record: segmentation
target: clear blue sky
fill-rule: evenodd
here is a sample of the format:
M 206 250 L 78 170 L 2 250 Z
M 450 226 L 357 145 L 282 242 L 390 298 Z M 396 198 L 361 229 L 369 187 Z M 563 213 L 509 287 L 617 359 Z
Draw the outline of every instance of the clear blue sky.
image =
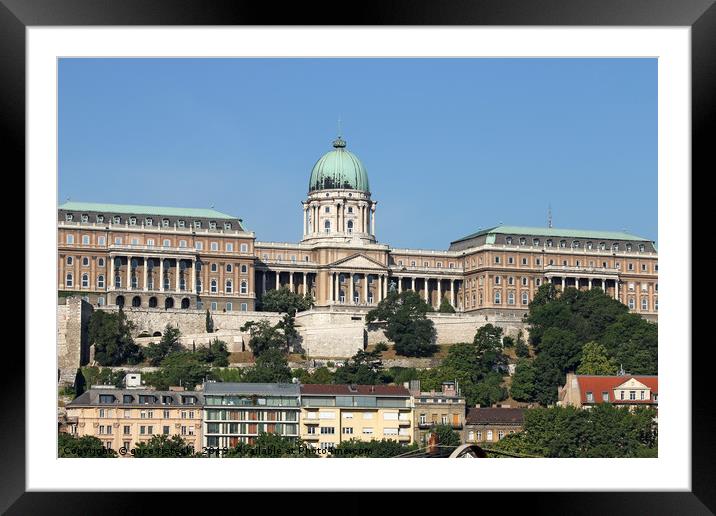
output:
M 657 61 L 653 59 L 61 59 L 59 69 L 59 202 L 66 200 L 215 208 L 239 217 L 263 241 L 299 241 L 302 229 L 301 201 L 305 198 L 311 168 L 336 136 L 338 118 L 343 119 L 343 136 L 367 168 L 373 197 L 378 203 L 377 238 L 396 247 L 446 249 L 451 240 L 496 224 L 547 226 L 547 206 L 551 203 L 555 227 L 629 231 L 653 240 L 657 240 Z

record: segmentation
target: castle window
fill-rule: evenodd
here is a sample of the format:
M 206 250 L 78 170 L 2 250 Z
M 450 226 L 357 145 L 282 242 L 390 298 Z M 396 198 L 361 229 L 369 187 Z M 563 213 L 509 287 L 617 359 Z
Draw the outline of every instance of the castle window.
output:
M 354 213 L 353 212 L 353 208 L 354 207 L 350 206 L 347 208 L 347 212 L 350 214 Z
M 349 220 L 347 223 L 347 231 L 350 235 L 353 231 L 353 221 Z
M 98 266 L 100 267 L 104 267 L 105 265 L 105 259 L 100 257 L 99 259 L 98 257 Z
M 131 217 L 130 216 L 129 223 L 131 226 L 135 226 L 137 221 L 136 217 Z
M 187 246 L 187 241 L 185 240 L 180 240 L 179 243 L 179 247 L 182 248 L 186 248 Z
M 81 280 L 81 284 L 82 288 L 88 288 L 89 286 L 89 277 L 86 273 L 82 275 Z
M 541 257 L 540 259 L 539 257 L 535 259 L 535 264 L 537 265 L 541 265 Z
M 247 253 L 248 251 L 248 244 L 244 243 L 240 244 L 240 252 L 243 253 Z
M 630 298 L 628 301 L 628 307 L 630 310 L 634 310 L 635 308 L 635 302 L 633 298 Z
M 561 248 L 565 248 L 566 246 L 566 240 L 560 240 L 560 246 Z
M 612 250 L 614 251 L 618 251 L 619 249 L 619 244 L 615 242 L 615 243 L 612 244 Z
M 218 271 L 218 267 L 216 263 L 211 263 L 211 264 L 210 268 L 211 272 L 216 272 Z
M 226 251 L 229 252 L 233 252 L 234 249 L 233 244 L 234 243 L 226 243 Z
M 66 277 L 65 286 L 66 287 L 73 287 L 73 274 L 71 273 L 67 273 Z
M 227 280 L 225 286 L 225 290 L 228 294 L 232 293 L 233 285 L 231 280 Z
M 233 272 L 233 269 L 232 264 L 227 264 L 226 267 L 226 272 L 229 273 Z
M 512 243 L 512 237 L 508 236 L 507 238 L 506 236 L 506 244 L 511 245 Z
M 330 206 L 326 206 L 324 210 L 325 213 L 330 213 Z
M 154 239 L 147 239 L 146 241 L 146 245 L 149 247 L 153 247 L 155 244 L 155 243 Z
M 89 218 L 87 214 L 82 214 L 81 217 L 81 222 L 85 223 L 88 222 Z
M 540 244 L 540 240 L 538 238 L 534 238 L 536 239 L 533 239 L 533 246 L 539 246 Z
M 528 278 L 526 277 L 522 277 L 521 280 L 521 282 L 523 286 L 527 286 L 528 284 Z
M 626 248 L 627 252 L 631 252 L 632 250 L 632 244 L 626 244 Z
M 648 311 L 648 298 L 644 297 L 641 301 L 641 307 L 642 311 Z
M 242 264 L 240 268 L 240 272 L 243 273 L 247 273 L 248 271 L 248 266 L 246 264 Z
M 412 260 L 414 261 L 411 261 L 411 267 L 415 267 L 416 265 L 416 261 Z
M 587 249 L 591 250 L 593 248 L 593 244 L 590 240 L 586 245 Z
M 529 296 L 527 292 L 523 292 L 522 295 L 522 305 L 528 305 L 529 303 Z
M 437 262 L 436 265 L 437 268 L 442 268 L 442 262 Z
M 499 276 L 495 276 L 495 285 L 500 285 L 501 283 L 501 277 Z
M 213 293 L 217 293 L 218 288 L 217 285 L 217 281 L 214 279 L 212 279 L 210 283 L 210 292 Z
M 163 242 L 163 246 L 166 247 L 170 247 L 171 245 L 171 241 L 168 239 L 164 239 Z
M 523 236 L 521 239 L 520 237 L 520 245 L 526 245 L 526 240 Z
M 494 298 L 494 304 L 501 304 L 501 292 L 499 291 L 495 291 Z
M 89 257 L 85 257 L 87 256 L 83 257 L 82 258 L 82 266 L 89 266 Z
M 135 238 L 134 237 L 131 241 L 131 245 L 134 246 L 140 245 L 139 244 L 139 239 Z
M 100 288 L 104 288 L 104 282 L 105 284 L 104 275 L 99 275 L 97 278 L 97 287 Z
M 496 264 L 500 264 L 500 258 L 499 256 L 495 256 L 494 259 L 494 263 Z
M 89 235 L 83 235 L 82 238 L 82 244 L 85 245 L 89 245 L 90 243 L 90 239 Z
M 642 264 L 641 267 L 642 272 L 646 272 L 647 270 L 647 266 L 646 264 Z
M 183 220 L 178 220 L 177 222 L 177 226 L 180 228 L 184 228 L 185 226 L 185 221 Z
M 227 230 L 231 230 L 232 228 L 232 226 L 230 222 L 225 222 L 224 225 L 224 229 Z
M 73 214 L 70 213 L 66 213 L 65 215 L 65 219 L 68 223 L 69 222 L 73 221 Z
M 514 285 L 514 277 L 510 276 L 508 278 L 508 285 Z
M 104 221 L 104 216 L 100 214 L 99 213 L 96 217 L 96 221 L 99 223 L 105 222 Z
M 600 250 L 604 251 L 606 249 L 606 245 L 605 242 L 600 242 L 599 246 Z
M 74 235 L 69 234 L 67 235 L 66 236 L 66 243 L 69 244 L 74 244 Z
M 217 225 L 215 221 L 210 221 L 209 224 L 210 229 L 214 230 L 217 229 Z
M 580 245 L 580 241 L 576 240 L 572 243 L 573 248 L 579 248 L 581 244 Z
M 639 252 L 643 252 L 645 251 L 645 247 L 644 244 L 639 244 Z
M 113 219 L 113 223 L 118 224 L 122 223 L 121 222 L 121 217 L 119 216 L 114 216 Z
M 515 294 L 513 291 L 509 291 L 511 292 L 508 292 L 508 305 L 514 305 L 515 303 Z
M 248 304 L 246 303 L 241 303 L 240 308 L 241 311 L 248 311 Z
M 326 234 L 329 234 L 331 231 L 331 222 L 328 220 L 327 219 L 324 223 L 324 230 Z
M 528 259 L 525 257 L 523 257 L 521 261 L 522 265 L 526 266 L 527 264 L 528 266 Z
M 553 247 L 553 242 L 550 238 L 548 241 L 547 239 L 547 247 Z
M 243 294 L 247 294 L 247 289 L 248 289 L 246 281 L 241 281 L 240 286 L 240 293 Z
M 210 250 L 213 251 L 218 251 L 218 242 L 211 242 L 210 245 Z
M 508 256 L 508 264 L 510 265 L 514 264 L 514 257 L 510 256 Z
M 227 302 L 225 306 L 225 310 L 228 312 L 232 311 L 233 309 L 233 304 L 231 302 Z
M 162 221 L 162 226 L 165 227 L 169 227 L 169 225 L 170 223 L 168 218 L 164 218 Z
M 151 218 L 146 218 L 145 221 L 145 225 L 148 226 L 152 226 L 153 224 L 153 219 Z
M 203 250 L 203 242 L 201 241 L 196 241 L 195 244 L 195 249 L 198 250 Z

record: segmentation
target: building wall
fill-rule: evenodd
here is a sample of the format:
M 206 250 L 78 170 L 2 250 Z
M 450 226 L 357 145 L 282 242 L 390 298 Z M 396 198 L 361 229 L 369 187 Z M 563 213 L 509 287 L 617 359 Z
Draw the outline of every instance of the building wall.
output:
M 496 442 L 501 439 L 500 436 L 500 432 L 502 432 L 504 437 L 512 433 L 520 432 L 522 429 L 522 425 L 496 424 L 474 425 L 467 424 L 465 427 L 465 443 L 487 443 Z
M 93 310 L 91 305 L 78 297 L 70 297 L 65 299 L 65 303 L 57 305 L 57 351 L 59 375 L 59 383 L 73 385 L 78 368 L 87 363 L 89 356 L 89 349 L 87 331 L 88 322 Z
M 105 445 L 109 443 L 116 452 L 128 442 L 130 449 L 136 447 L 138 443 L 148 441 L 155 435 L 162 434 L 165 426 L 169 426 L 168 435 L 180 435 L 188 445 L 193 446 L 196 451 L 201 451 L 202 441 L 202 411 L 201 406 L 189 407 L 173 407 L 167 408 L 159 406 L 125 408 L 121 407 L 67 407 L 67 420 L 74 421 L 70 426 L 70 433 L 79 437 L 87 435 L 99 438 Z M 147 415 L 150 410 L 153 417 L 141 417 L 142 411 Z M 105 410 L 105 417 L 100 417 L 100 410 Z M 129 426 L 129 434 L 124 433 L 125 426 Z M 145 434 L 140 434 L 141 426 L 145 427 Z M 163 416 L 165 410 L 169 412 L 168 417 Z M 111 434 L 107 433 L 107 427 L 111 428 Z M 124 457 L 132 457 L 129 453 Z

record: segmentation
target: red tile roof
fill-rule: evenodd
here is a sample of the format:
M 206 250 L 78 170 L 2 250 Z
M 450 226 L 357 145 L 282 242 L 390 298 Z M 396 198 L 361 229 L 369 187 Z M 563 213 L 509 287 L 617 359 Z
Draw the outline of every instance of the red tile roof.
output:
M 524 417 L 524 409 L 520 408 L 510 408 L 488 407 L 482 408 L 471 408 L 468 413 L 466 419 L 466 424 L 470 425 L 485 424 L 522 424 Z
M 405 387 L 393 385 L 369 385 L 327 384 L 301 384 L 300 389 L 302 395 L 369 395 L 392 396 L 401 396 L 410 397 L 410 392 Z
M 603 391 L 608 393 L 610 403 L 647 404 L 654 404 L 653 394 L 658 394 L 658 376 L 641 376 L 635 375 L 611 376 L 575 375 L 579 383 L 580 395 L 582 404 L 598 404 L 603 402 L 602 395 Z M 633 378 L 648 387 L 651 391 L 652 395 L 652 399 L 648 400 L 625 400 L 615 399 L 614 394 L 614 389 Z M 587 402 L 587 392 L 593 392 L 593 402 Z

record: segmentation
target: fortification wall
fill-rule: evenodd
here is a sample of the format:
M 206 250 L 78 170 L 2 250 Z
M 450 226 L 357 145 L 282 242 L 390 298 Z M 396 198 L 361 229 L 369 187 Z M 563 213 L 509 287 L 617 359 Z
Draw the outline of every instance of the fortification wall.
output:
M 88 322 L 93 310 L 92 306 L 78 297 L 68 297 L 63 304 L 57 304 L 57 347 L 58 369 L 58 383 L 63 384 L 74 384 L 75 379 L 78 368 L 87 363 L 89 356 L 87 329 Z

